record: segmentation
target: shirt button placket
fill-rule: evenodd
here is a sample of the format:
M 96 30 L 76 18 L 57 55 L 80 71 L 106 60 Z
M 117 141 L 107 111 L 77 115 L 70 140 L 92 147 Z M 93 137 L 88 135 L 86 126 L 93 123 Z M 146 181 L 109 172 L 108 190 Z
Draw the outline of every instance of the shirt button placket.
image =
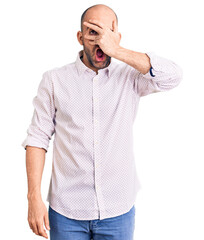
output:
M 104 202 L 101 187 L 101 165 L 100 146 L 100 125 L 99 118 L 100 114 L 99 109 L 99 90 L 98 75 L 96 75 L 93 79 L 93 114 L 94 134 L 94 154 L 95 160 L 94 158 L 95 176 L 95 186 L 98 203 L 99 209 L 99 218 L 101 218 L 103 217 L 104 209 Z

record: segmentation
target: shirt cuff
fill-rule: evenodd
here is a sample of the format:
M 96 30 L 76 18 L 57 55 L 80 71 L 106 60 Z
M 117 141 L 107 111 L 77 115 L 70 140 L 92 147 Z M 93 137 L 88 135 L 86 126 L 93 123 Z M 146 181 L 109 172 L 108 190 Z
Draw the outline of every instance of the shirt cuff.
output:
M 41 148 L 45 149 L 47 153 L 48 149 L 49 146 L 46 144 L 44 144 L 31 136 L 27 136 L 25 140 L 24 140 L 21 145 L 26 151 L 26 147 L 27 145 L 30 146 Z
M 146 55 L 150 58 L 150 62 L 151 66 L 149 71 L 145 74 L 144 75 L 145 78 L 150 79 L 151 79 L 157 76 L 157 72 L 161 71 L 162 67 L 157 56 L 154 52 L 147 52 Z
M 152 71 L 153 70 L 152 66 L 151 66 L 149 71 L 151 76 L 154 77 L 155 77 L 155 76 Z

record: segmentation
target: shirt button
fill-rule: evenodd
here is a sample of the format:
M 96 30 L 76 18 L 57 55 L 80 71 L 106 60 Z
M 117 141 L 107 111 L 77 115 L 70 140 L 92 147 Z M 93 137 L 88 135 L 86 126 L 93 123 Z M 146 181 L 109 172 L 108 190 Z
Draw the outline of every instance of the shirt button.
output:
M 98 185 L 96 183 L 96 191 L 98 191 Z

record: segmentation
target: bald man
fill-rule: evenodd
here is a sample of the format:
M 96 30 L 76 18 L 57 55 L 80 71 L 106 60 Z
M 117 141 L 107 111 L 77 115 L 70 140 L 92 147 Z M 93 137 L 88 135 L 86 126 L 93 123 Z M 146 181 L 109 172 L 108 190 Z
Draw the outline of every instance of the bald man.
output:
M 120 47 L 121 34 L 118 30 L 118 17 L 112 9 L 104 5 L 95 5 L 85 10 L 81 18 L 81 30 L 77 34 L 77 39 L 84 49 L 77 53 L 76 61 L 58 68 L 52 69 L 44 73 L 38 89 L 37 96 L 33 99 L 34 111 L 32 121 L 27 131 L 28 135 L 21 145 L 26 149 L 26 162 L 28 181 L 28 220 L 30 227 L 35 234 L 48 238 L 46 229 L 50 231 L 50 240 L 106 240 L 133 240 L 135 223 L 135 198 L 141 186 L 136 172 L 133 147 L 133 125 L 138 108 L 140 97 L 153 93 L 170 90 L 180 83 L 182 76 L 182 71 L 178 65 L 171 61 L 158 56 L 151 52 L 142 53 Z M 42 199 L 40 187 L 46 152 L 53 134 L 55 135 L 53 146 L 53 157 L 52 172 L 47 200 L 49 204 L 48 212 Z M 121 63 L 114 62 L 112 58 L 119 59 Z

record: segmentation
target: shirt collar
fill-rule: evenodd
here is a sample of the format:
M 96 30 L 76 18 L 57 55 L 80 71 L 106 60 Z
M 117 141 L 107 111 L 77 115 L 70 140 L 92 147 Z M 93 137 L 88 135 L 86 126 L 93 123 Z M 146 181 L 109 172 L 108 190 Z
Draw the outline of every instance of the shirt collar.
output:
M 78 52 L 76 61 L 75 62 L 76 67 L 80 76 L 82 74 L 86 71 L 87 72 L 94 72 L 94 71 L 86 66 L 82 61 L 80 57 L 83 55 L 83 50 L 82 50 Z M 110 77 L 111 71 L 113 65 L 112 58 L 109 65 L 109 66 L 103 69 L 101 69 L 97 72 L 101 73 L 99 72 L 105 72 L 103 73 L 107 74 L 108 77 Z

